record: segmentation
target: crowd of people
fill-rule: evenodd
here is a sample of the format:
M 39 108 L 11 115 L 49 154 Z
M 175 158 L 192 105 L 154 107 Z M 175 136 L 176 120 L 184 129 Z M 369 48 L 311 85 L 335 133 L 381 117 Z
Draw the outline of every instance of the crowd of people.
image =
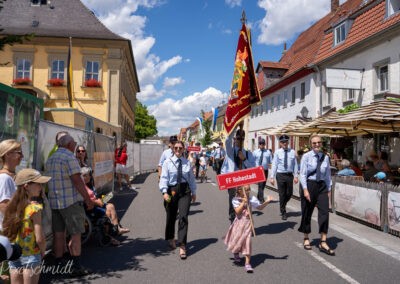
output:
M 197 179 L 201 178 L 210 165 L 218 175 L 261 166 L 264 172 L 265 180 L 257 184 L 257 196 L 249 196 L 250 184 L 228 189 L 228 218 L 231 223 L 224 239 L 227 249 L 233 253 L 234 264 L 242 263 L 241 253 L 244 257 L 244 266 L 247 273 L 254 272 L 251 263 L 251 236 L 254 229 L 251 211 L 264 209 L 268 204 L 275 201 L 271 196 L 265 196 L 264 191 L 267 181 L 277 186 L 279 197 L 279 212 L 283 221 L 288 219 L 286 207 L 293 194 L 293 183 L 299 183 L 301 204 L 301 223 L 298 231 L 302 233 L 304 250 L 310 250 L 311 217 L 315 208 L 318 208 L 318 231 L 320 235 L 319 250 L 331 256 L 336 255 L 327 242 L 327 237 L 329 226 L 329 202 L 331 186 L 331 174 L 332 162 L 329 154 L 323 151 L 321 137 L 317 135 L 310 136 L 311 150 L 294 152 L 289 146 L 290 137 L 284 134 L 279 137 L 280 148 L 274 153 L 266 147 L 264 138 L 258 141 L 258 149 L 251 151 L 244 148 L 245 132 L 240 129 L 228 136 L 226 140 L 213 147 L 212 151 L 205 152 L 197 142 L 195 151 L 189 152 L 185 150 L 186 145 L 175 136 L 170 136 L 169 147 L 161 155 L 158 166 L 159 186 L 166 214 L 165 239 L 170 249 L 179 248 L 179 257 L 183 260 L 188 257 L 187 244 L 190 206 L 196 199 Z M 3 234 L 22 248 L 21 258 L 9 262 L 11 282 L 27 282 L 38 283 L 40 275 L 31 272 L 41 264 L 45 254 L 46 244 L 43 225 L 44 198 L 49 201 L 52 222 L 54 265 L 64 266 L 71 262 L 70 276 L 81 276 L 89 274 L 90 270 L 81 265 L 81 236 L 85 231 L 86 217 L 106 219 L 104 231 L 111 245 L 120 246 L 119 236 L 131 231 L 121 225 L 114 204 L 103 200 L 95 188 L 95 175 L 89 164 L 87 150 L 84 145 L 78 145 L 68 132 L 57 132 L 55 146 L 51 151 L 46 162 L 44 175 L 33 169 L 23 169 L 16 174 L 16 169 L 23 157 L 21 144 L 13 139 L 5 140 L 0 143 L 0 156 L 2 166 L 0 170 L 0 229 Z M 371 153 L 362 170 L 356 162 L 341 158 L 337 176 L 362 176 L 365 181 L 385 182 L 391 171 L 383 151 L 378 155 Z M 115 170 L 118 189 L 122 190 L 130 181 L 126 166 L 127 162 L 127 145 L 124 143 L 115 150 Z M 176 223 L 178 223 L 178 229 L 175 235 Z
M 81 234 L 85 232 L 85 222 L 91 216 L 97 218 L 104 218 L 108 220 L 105 224 L 109 225 L 105 230 L 105 234 L 110 240 L 110 245 L 119 246 L 120 242 L 117 237 L 131 231 L 121 225 L 114 204 L 105 201 L 97 194 L 95 186 L 95 175 L 88 162 L 88 156 L 85 146 L 77 144 L 74 139 L 67 131 L 57 132 L 55 145 L 49 154 L 45 167 L 45 175 L 34 169 L 22 169 L 16 175 L 16 169 L 23 157 L 20 143 L 12 138 L 0 142 L 0 157 L 1 161 L 0 178 L 0 231 L 13 243 L 18 244 L 21 249 L 21 256 L 17 259 L 8 262 L 11 283 L 38 283 L 40 275 L 40 270 L 38 266 L 42 265 L 46 250 L 46 242 L 43 223 L 44 209 L 44 200 L 48 200 L 51 211 L 51 223 L 53 235 L 53 242 L 52 253 L 55 260 L 50 265 L 57 267 L 70 267 L 65 276 L 77 277 L 91 274 L 90 270 L 81 265 Z M 116 151 L 119 158 L 117 175 L 120 188 L 122 176 L 129 182 L 129 178 L 124 167 L 126 163 L 126 144 Z

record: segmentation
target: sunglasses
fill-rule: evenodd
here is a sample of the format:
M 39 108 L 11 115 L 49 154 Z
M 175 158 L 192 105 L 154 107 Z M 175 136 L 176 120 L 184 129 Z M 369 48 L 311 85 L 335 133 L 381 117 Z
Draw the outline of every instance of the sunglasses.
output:
M 174 147 L 175 150 L 182 150 L 184 148 L 182 147 Z
M 312 142 L 312 145 L 322 144 L 322 141 L 318 141 L 316 142 Z
M 78 153 L 85 153 L 87 151 L 85 150 L 77 150 Z
M 13 151 L 9 153 L 15 153 L 21 155 L 24 153 L 21 151 Z

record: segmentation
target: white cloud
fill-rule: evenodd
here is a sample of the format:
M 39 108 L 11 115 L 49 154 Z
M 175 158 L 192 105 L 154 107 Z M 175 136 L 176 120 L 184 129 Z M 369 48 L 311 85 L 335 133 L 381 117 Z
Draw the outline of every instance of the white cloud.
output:
M 232 8 L 236 6 L 241 6 L 242 2 L 242 0 L 225 0 L 225 4 L 226 4 L 230 7 Z
M 106 0 L 82 0 L 89 8 L 94 10 L 96 15 L 105 26 L 115 33 L 123 37 L 131 40 L 139 82 L 141 90 L 137 97 L 142 102 L 159 98 L 166 94 L 165 90 L 157 90 L 155 85 L 167 71 L 176 65 L 183 62 L 182 56 L 177 55 L 167 59 L 162 59 L 150 52 L 156 41 L 155 37 L 145 35 L 145 29 L 148 18 L 135 14 L 140 6 L 147 8 L 153 8 L 164 4 L 166 0 L 116 0 L 112 1 Z
M 166 87 L 171 87 L 181 84 L 185 83 L 184 82 L 184 80 L 180 77 L 176 77 L 172 78 L 166 77 L 164 80 L 163 86 Z
M 259 25 L 261 32 L 257 39 L 258 43 L 278 45 L 291 39 L 294 35 L 307 29 L 312 23 L 321 18 L 321 15 L 325 15 L 329 12 L 330 6 L 330 1 L 328 0 L 319 1 L 311 0 L 258 0 L 258 6 L 266 11 L 266 15 Z
M 180 128 L 188 126 L 194 122 L 196 116 L 200 115 L 202 109 L 207 112 L 211 110 L 211 107 L 219 105 L 223 99 L 227 97 L 227 94 L 221 92 L 221 91 L 211 87 L 201 92 L 197 92 L 189 96 L 183 98 L 179 100 L 167 99 L 157 104 L 149 106 L 148 109 L 150 114 L 155 116 L 157 120 L 157 126 L 160 136 L 173 134 L 171 131 L 178 133 Z

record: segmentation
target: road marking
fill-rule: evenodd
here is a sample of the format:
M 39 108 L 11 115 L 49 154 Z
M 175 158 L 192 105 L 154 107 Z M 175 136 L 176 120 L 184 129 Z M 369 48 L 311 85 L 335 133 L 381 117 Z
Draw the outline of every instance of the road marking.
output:
M 320 256 L 316 253 L 310 250 L 310 251 L 307 252 L 318 261 L 327 267 L 338 275 L 349 283 L 355 284 L 359 284 L 359 282 L 354 279 L 350 276 L 342 271 L 331 263 L 327 261 L 327 260 Z M 296 246 L 304 250 L 302 244 L 298 242 L 295 242 Z

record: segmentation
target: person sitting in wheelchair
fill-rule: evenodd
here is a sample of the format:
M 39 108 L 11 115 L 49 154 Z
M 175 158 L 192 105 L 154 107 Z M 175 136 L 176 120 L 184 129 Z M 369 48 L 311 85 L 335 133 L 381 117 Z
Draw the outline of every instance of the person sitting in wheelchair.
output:
M 86 186 L 86 189 L 91 199 L 95 203 L 95 207 L 92 210 L 88 211 L 89 215 L 93 215 L 96 218 L 100 218 L 106 215 L 109 219 L 114 228 L 113 229 L 116 233 L 118 235 L 124 234 L 130 232 L 130 229 L 122 227 L 119 222 L 118 218 L 114 204 L 108 202 L 104 203 L 101 198 L 96 197 L 96 191 L 94 187 L 91 183 L 91 179 L 90 175 L 91 169 L 87 167 L 81 167 L 81 174 Z

